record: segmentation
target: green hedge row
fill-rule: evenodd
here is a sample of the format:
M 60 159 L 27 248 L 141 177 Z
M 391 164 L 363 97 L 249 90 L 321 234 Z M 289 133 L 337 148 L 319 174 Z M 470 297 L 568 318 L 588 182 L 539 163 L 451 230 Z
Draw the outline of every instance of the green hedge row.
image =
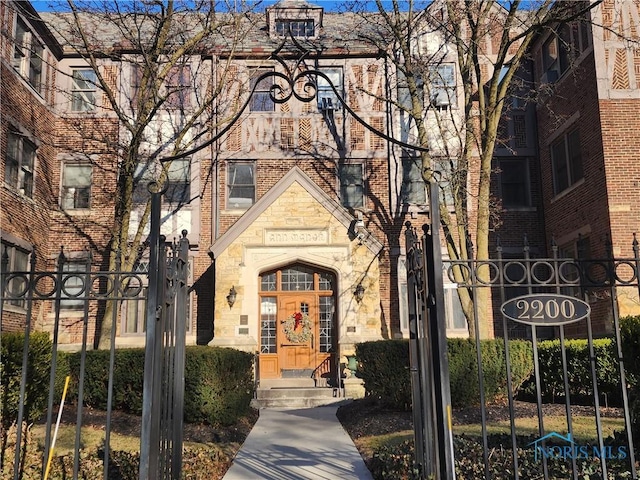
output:
M 571 397 L 574 402 L 589 401 L 593 396 L 591 364 L 587 339 L 565 340 L 565 347 L 567 366 L 567 378 Z M 538 353 L 540 373 L 541 394 L 544 401 L 553 403 L 562 400 L 565 392 L 561 348 L 559 340 L 541 341 L 538 345 Z M 596 370 L 600 400 L 606 398 L 608 402 L 618 403 L 621 395 L 618 364 L 615 343 L 610 339 L 595 339 L 593 343 L 594 355 L 596 362 Z M 524 388 L 527 395 L 535 395 L 535 385 L 533 377 Z
M 253 394 L 253 355 L 236 349 L 190 346 L 186 348 L 185 369 L 185 422 L 230 425 L 248 412 Z M 142 411 L 144 368 L 144 349 L 119 349 L 115 351 L 112 409 L 140 415 Z M 48 396 L 52 346 L 47 334 L 34 333 L 30 336 L 29 369 L 27 377 L 25 420 L 36 419 L 44 413 Z M 24 334 L 4 333 L 2 337 L 1 377 L 0 391 L 3 427 L 8 428 L 17 418 L 24 339 Z M 85 371 L 83 389 L 83 402 L 86 406 L 106 410 L 109 378 L 109 351 L 86 351 Z M 66 402 L 77 402 L 81 357 L 81 352 L 69 353 L 59 352 L 57 357 L 56 402 L 60 399 L 65 377 L 69 374 L 71 378 Z
M 408 340 L 386 340 L 356 344 L 356 355 L 358 362 L 358 376 L 363 379 L 366 392 L 392 408 L 409 409 L 411 405 L 411 389 L 409 367 L 409 349 Z M 453 406 L 458 407 L 471 405 L 479 402 L 479 383 L 477 371 L 477 359 L 475 342 L 465 339 L 448 339 L 451 396 Z M 481 341 L 481 350 L 483 365 L 485 394 L 488 401 L 495 401 L 499 397 L 505 396 L 507 383 L 504 348 L 502 340 Z M 515 394 L 523 382 L 530 376 L 533 369 L 531 347 L 527 341 L 510 341 L 510 354 L 513 388 Z
M 409 409 L 411 404 L 411 390 L 409 370 L 409 348 L 407 340 L 365 342 L 355 346 L 358 363 L 358 376 L 363 379 L 366 392 L 392 408 Z M 448 352 L 452 405 L 458 408 L 479 403 L 479 384 L 475 342 L 467 339 L 448 339 Z M 587 340 L 565 340 L 569 389 L 573 402 L 590 402 L 593 396 L 590 356 Z M 606 400 L 612 404 L 620 404 L 621 394 L 616 343 L 610 339 L 595 339 L 593 344 L 600 401 Z M 544 401 L 551 402 L 559 400 L 564 396 L 564 384 L 560 340 L 538 342 L 541 394 Z M 507 383 L 504 344 L 502 339 L 481 341 L 481 354 L 483 365 L 483 378 L 486 401 L 491 402 L 505 396 Z M 528 397 L 535 396 L 534 364 L 531 341 L 513 340 L 509 344 L 513 393 Z M 640 363 L 634 360 L 640 357 L 640 316 L 621 318 L 622 348 L 628 380 L 632 387 L 631 392 L 632 400 L 640 397 L 640 388 L 637 381 L 640 377 Z M 640 417 L 640 399 L 637 408 Z

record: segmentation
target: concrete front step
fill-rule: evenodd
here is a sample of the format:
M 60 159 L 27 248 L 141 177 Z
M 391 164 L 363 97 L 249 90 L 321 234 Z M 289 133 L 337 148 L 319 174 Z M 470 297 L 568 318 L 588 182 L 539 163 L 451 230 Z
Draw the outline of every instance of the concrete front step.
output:
M 273 388 L 258 388 L 256 398 L 252 401 L 252 405 L 256 408 L 307 408 L 337 403 L 345 400 L 341 390 L 328 387 L 277 387 Z

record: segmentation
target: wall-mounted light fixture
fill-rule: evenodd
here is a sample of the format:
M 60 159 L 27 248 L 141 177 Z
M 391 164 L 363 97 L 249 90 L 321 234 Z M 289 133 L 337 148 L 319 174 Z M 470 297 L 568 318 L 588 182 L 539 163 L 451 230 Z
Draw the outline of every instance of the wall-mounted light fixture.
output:
M 359 304 L 362 300 L 364 296 L 365 290 L 361 283 L 359 283 L 356 287 L 353 293 L 354 297 Z
M 236 300 L 237 293 L 233 285 L 229 291 L 229 294 L 226 296 L 227 302 L 230 308 L 232 308 Z
M 354 230 L 357 238 L 361 246 L 363 241 L 366 237 L 368 233 L 363 219 L 363 213 L 360 211 L 356 211 L 356 221 L 354 225 Z

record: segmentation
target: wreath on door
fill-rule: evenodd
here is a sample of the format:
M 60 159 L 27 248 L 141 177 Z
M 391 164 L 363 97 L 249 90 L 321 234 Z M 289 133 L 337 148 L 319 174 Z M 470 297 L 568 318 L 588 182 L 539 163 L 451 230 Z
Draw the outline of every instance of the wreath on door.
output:
M 284 332 L 288 340 L 292 343 L 303 343 L 309 341 L 312 336 L 312 322 L 307 314 L 300 312 L 295 312 L 282 321 L 284 328 Z

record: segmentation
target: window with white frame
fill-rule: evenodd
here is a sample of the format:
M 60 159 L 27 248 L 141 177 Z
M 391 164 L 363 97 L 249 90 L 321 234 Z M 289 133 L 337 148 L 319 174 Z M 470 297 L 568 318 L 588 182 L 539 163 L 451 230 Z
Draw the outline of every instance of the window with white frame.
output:
M 60 305 L 62 309 L 73 310 L 82 310 L 86 301 L 82 298 L 87 295 L 87 289 L 85 285 L 86 279 L 87 265 L 86 261 L 75 261 L 71 260 L 63 263 L 63 270 L 61 300 Z
M 3 262 L 7 262 L 7 273 L 25 272 L 29 272 L 29 260 L 30 252 L 9 243 L 3 241 L 0 254 L 3 256 Z M 27 276 L 21 276 L 10 277 L 8 284 L 8 293 L 11 298 L 8 301 L 10 305 L 21 308 L 25 308 L 25 302 L 24 295 L 27 282 Z
M 90 112 L 94 111 L 96 107 L 97 81 L 96 73 L 92 69 L 86 68 L 77 68 L 72 70 L 71 87 L 71 110 L 74 112 Z
M 319 110 L 337 110 L 341 108 L 341 104 L 332 86 L 342 95 L 343 89 L 343 80 L 342 69 L 338 68 L 327 68 L 323 67 L 319 69 L 327 78 L 319 75 L 317 77 L 317 101 Z
M 278 36 L 283 37 L 289 35 L 299 38 L 310 38 L 315 36 L 315 24 L 313 19 L 299 19 L 295 20 L 281 19 L 276 19 L 275 23 L 276 33 Z
M 12 63 L 14 68 L 25 78 L 34 89 L 38 92 L 42 92 L 42 74 L 43 66 L 44 46 L 33 33 L 29 29 L 26 23 L 18 16 L 16 23 L 14 55 Z
M 531 205 L 530 190 L 529 162 L 527 158 L 512 158 L 508 159 L 499 159 L 499 177 L 500 193 L 503 206 L 507 208 L 529 207 Z
M 425 183 L 422 174 L 422 161 L 419 156 L 411 155 L 404 155 L 402 158 L 402 170 L 403 174 L 402 179 L 401 195 L 403 204 L 426 204 L 426 194 Z
M 275 110 L 275 104 L 271 95 L 271 89 L 274 84 L 274 77 L 268 74 L 274 71 L 272 68 L 257 68 L 252 74 L 250 83 L 250 87 L 253 92 L 250 100 L 249 107 L 250 111 L 255 112 L 271 112 Z
M 166 190 L 163 196 L 163 203 L 172 206 L 181 206 L 187 204 L 191 199 L 190 193 L 191 187 L 191 158 L 183 158 L 181 159 L 176 159 L 166 163 L 164 167 L 157 162 L 140 162 L 136 168 L 136 172 L 134 177 L 136 184 L 133 195 L 133 200 L 135 204 L 147 204 L 151 194 L 148 189 L 149 183 L 159 181 L 165 175 Z
M 171 68 L 165 80 L 167 95 L 165 104 L 166 108 L 175 109 L 189 108 L 191 104 L 191 67 L 188 65 L 179 65 Z
M 92 165 L 88 164 L 74 164 L 65 163 L 62 167 L 61 205 L 64 210 L 82 209 L 86 209 L 90 208 L 92 177 Z
M 397 90 L 398 102 L 399 106 L 404 110 L 410 112 L 413 110 L 412 100 L 407 79 L 405 74 L 398 70 L 397 74 L 398 78 Z M 422 100 L 424 93 L 424 86 L 421 75 L 416 75 L 416 85 L 418 89 L 418 94 Z
M 122 300 L 121 311 L 121 331 L 123 336 L 139 336 L 144 335 L 146 328 L 146 315 L 148 292 L 147 277 L 149 262 L 149 258 L 143 258 L 134 269 L 135 274 L 140 274 L 140 279 L 132 280 L 130 285 L 125 294 L 126 299 Z M 193 294 L 187 293 L 186 333 L 190 333 L 193 331 L 191 322 Z M 188 265 L 189 273 L 187 284 L 190 287 L 193 283 L 193 258 L 190 256 Z
M 173 160 L 167 167 L 167 188 L 164 196 L 164 200 L 171 205 L 184 205 L 190 201 L 190 187 L 191 169 L 190 171 L 191 161 L 189 158 Z
M 558 194 L 570 187 L 583 178 L 583 169 L 579 130 L 575 129 L 563 135 L 551 144 L 551 153 L 553 176 L 553 182 L 554 194 Z
M 455 67 L 453 63 L 443 63 L 429 67 L 430 95 L 430 100 L 432 105 L 438 109 L 446 109 L 457 104 L 456 78 L 455 71 Z
M 227 209 L 247 209 L 256 201 L 256 189 L 255 162 L 239 161 L 229 161 L 227 164 Z
M 360 208 L 364 207 L 364 165 L 361 163 L 345 163 L 340 165 L 339 170 L 340 194 L 342 205 L 348 208 Z
M 34 171 L 36 155 L 36 145 L 27 139 L 24 135 L 13 130 L 9 130 L 7 140 L 7 149 L 5 161 L 5 183 L 27 197 L 33 197 L 34 179 Z

